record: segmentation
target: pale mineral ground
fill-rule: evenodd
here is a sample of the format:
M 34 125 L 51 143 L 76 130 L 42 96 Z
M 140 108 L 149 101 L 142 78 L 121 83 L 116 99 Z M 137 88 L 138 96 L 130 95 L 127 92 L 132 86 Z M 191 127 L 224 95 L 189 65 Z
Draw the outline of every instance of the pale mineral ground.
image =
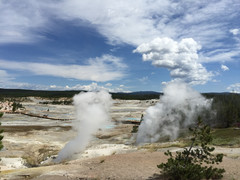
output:
M 155 166 L 168 159 L 162 153 L 168 149 L 174 152 L 180 149 L 176 147 L 166 148 L 160 148 L 154 151 L 135 145 L 136 138 L 136 134 L 131 132 L 134 125 L 121 123 L 128 120 L 139 121 L 145 110 L 150 106 L 155 104 L 158 100 L 114 100 L 114 104 L 111 110 L 111 121 L 96 132 L 85 150 L 74 155 L 72 158 L 55 165 L 52 161 L 68 141 L 75 137 L 77 132 L 74 128 L 75 114 L 74 106 L 70 105 L 60 105 L 40 104 L 39 102 L 47 100 L 36 98 L 30 98 L 29 101 L 21 102 L 26 109 L 26 112 L 61 119 L 70 119 L 63 121 L 32 117 L 20 114 L 9 114 L 5 113 L 1 119 L 2 127 L 5 130 L 3 142 L 4 147 L 0 154 L 1 179 L 161 179 L 160 170 Z M 229 148 L 217 147 L 216 152 L 220 152 L 225 154 L 223 166 L 227 171 L 224 176 L 224 179 L 238 179 L 240 176 L 240 148 Z

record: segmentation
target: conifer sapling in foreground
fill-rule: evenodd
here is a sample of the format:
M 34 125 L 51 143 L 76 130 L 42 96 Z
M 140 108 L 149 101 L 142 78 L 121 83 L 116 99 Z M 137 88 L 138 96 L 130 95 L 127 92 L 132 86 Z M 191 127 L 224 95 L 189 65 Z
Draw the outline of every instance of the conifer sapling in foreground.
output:
M 191 139 L 191 143 L 190 147 L 184 148 L 183 152 L 176 152 L 175 156 L 169 151 L 166 152 L 165 155 L 169 156 L 168 161 L 157 166 L 158 168 L 162 169 L 162 173 L 171 179 L 178 180 L 183 180 L 188 179 L 192 180 L 207 179 L 219 179 L 223 177 L 224 169 L 216 168 L 211 166 L 211 164 L 219 164 L 223 158 L 223 154 L 219 154 L 215 155 L 211 154 L 215 148 L 213 147 L 209 147 L 208 144 L 213 140 L 210 133 L 211 129 L 208 125 L 204 125 L 199 116 L 197 121 L 197 125 L 193 128 L 188 129 L 192 132 L 193 136 Z

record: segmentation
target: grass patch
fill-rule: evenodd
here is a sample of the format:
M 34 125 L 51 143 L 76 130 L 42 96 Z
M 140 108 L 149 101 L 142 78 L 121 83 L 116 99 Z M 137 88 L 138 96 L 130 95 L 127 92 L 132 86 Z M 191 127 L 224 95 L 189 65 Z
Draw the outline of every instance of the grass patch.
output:
M 56 155 L 58 152 L 58 150 L 49 148 L 50 147 L 44 146 L 41 148 L 37 150 L 39 151 L 34 152 L 30 152 L 26 153 L 26 155 L 22 157 L 25 161 L 26 163 L 24 164 L 28 167 L 36 167 L 40 166 L 41 162 L 45 160 L 47 159 L 45 158 L 51 157 L 49 156 Z
M 235 148 L 240 147 L 240 129 L 232 128 L 224 128 L 220 129 L 212 129 L 211 135 L 212 135 L 213 140 L 210 145 L 218 146 L 233 147 Z M 168 139 L 161 139 L 159 143 L 146 144 L 140 147 L 140 149 L 146 149 L 150 151 L 151 152 L 157 151 L 159 149 L 164 148 L 177 147 L 182 148 L 190 146 L 191 140 L 190 140 L 192 136 L 190 135 L 188 130 L 184 130 L 180 131 L 179 137 L 176 141 L 170 142 L 169 143 Z
M 50 130 L 54 128 L 59 128 L 64 131 L 67 131 L 71 129 L 73 127 L 69 126 L 41 126 L 37 125 L 31 126 L 24 126 L 18 125 L 20 126 L 1 126 L 1 129 L 4 129 L 4 132 L 12 133 L 21 132 L 26 132 L 36 130 L 40 131 L 41 130 L 45 131 Z
M 151 152 L 154 152 L 160 149 L 165 148 L 176 147 L 183 148 L 189 145 L 188 141 L 173 141 L 175 142 L 156 143 L 146 144 L 138 148 L 141 149 L 145 149 Z
M 240 129 L 232 128 L 225 128 L 221 129 L 213 129 L 211 135 L 212 133 L 213 142 L 212 140 L 212 145 L 221 146 L 239 147 L 240 147 Z

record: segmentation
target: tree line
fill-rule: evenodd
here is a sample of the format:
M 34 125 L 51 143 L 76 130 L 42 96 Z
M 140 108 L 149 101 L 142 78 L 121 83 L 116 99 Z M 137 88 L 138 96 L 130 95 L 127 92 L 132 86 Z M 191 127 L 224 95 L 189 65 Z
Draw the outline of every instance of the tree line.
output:
M 217 127 L 223 127 L 240 126 L 240 94 L 232 93 L 204 93 L 206 94 L 202 94 L 207 98 L 211 98 L 213 99 L 212 106 L 212 111 L 215 112 L 214 118 L 212 120 Z

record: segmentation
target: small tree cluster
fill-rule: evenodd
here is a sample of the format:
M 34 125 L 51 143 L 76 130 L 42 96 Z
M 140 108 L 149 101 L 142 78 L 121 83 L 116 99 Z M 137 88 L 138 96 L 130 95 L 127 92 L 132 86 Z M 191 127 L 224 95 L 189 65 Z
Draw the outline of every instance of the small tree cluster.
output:
M 17 109 L 22 108 L 23 108 L 22 104 L 21 103 L 13 102 L 12 106 L 12 110 L 14 113 Z
M 204 178 L 207 179 L 217 179 L 222 178 L 222 174 L 226 171 L 224 169 L 214 168 L 209 164 L 219 164 L 223 158 L 223 154 L 214 155 L 210 153 L 214 151 L 214 147 L 209 147 L 208 145 L 212 140 L 210 132 L 211 130 L 209 126 L 203 124 L 199 117 L 196 127 L 189 129 L 193 133 L 193 137 L 191 139 L 191 144 L 189 148 L 184 148 L 184 152 L 176 152 L 175 157 L 169 150 L 164 154 L 170 157 L 166 163 L 162 163 L 156 167 L 162 169 L 163 174 L 167 176 L 171 179 L 178 180 L 199 180 Z
M 215 93 L 209 93 L 204 95 L 208 98 L 212 98 L 213 100 L 212 106 L 212 110 L 216 112 L 216 116 L 211 120 L 214 122 L 210 122 L 214 125 L 218 127 L 225 127 L 225 128 L 233 126 L 236 123 L 240 123 L 240 110 L 239 112 L 240 106 L 240 94 L 235 93 L 219 93 L 221 94 Z
M 0 151 L 3 147 L 2 142 L 3 136 L 1 135 L 3 132 L 2 128 L 1 130 L 0 128 Z M 2 114 L 4 113 L 0 112 L 0 118 L 4 115 Z M 0 125 L 1 127 L 1 123 L 0 121 Z

